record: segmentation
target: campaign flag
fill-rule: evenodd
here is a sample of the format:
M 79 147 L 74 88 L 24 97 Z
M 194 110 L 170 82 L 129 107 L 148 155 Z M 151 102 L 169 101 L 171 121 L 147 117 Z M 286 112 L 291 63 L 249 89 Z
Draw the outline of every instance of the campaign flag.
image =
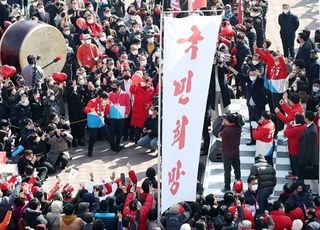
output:
M 95 112 L 91 112 L 87 114 L 87 127 L 90 128 L 100 128 L 104 126 L 105 125 L 104 120 L 104 118 L 100 116 L 96 113 Z
M 194 10 L 203 8 L 207 7 L 207 0 L 188 0 L 188 7 L 189 11 L 193 11 Z
M 195 201 L 196 195 L 197 174 L 198 168 L 202 131 L 212 67 L 218 38 L 218 33 L 221 21 L 221 16 L 203 16 L 194 15 L 184 18 L 176 18 L 164 17 L 164 49 L 163 72 L 163 115 L 162 138 L 162 170 L 161 211 L 163 212 L 172 205 L 182 201 Z
M 238 5 L 238 24 L 243 25 L 244 20 L 243 17 L 243 5 L 242 0 L 239 0 Z

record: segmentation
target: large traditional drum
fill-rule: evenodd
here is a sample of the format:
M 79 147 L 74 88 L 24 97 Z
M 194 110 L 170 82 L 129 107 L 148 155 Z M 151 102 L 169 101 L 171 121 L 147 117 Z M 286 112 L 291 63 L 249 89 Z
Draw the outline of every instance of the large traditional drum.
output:
M 54 72 L 61 71 L 65 63 L 67 54 L 65 40 L 61 32 L 56 28 L 50 25 L 35 22 L 35 21 L 30 20 L 28 21 L 18 21 L 13 24 L 6 30 L 1 39 L 0 44 L 0 61 L 2 65 L 6 64 L 16 67 L 19 72 L 24 66 L 28 65 L 27 58 L 28 55 L 41 56 L 40 60 L 37 61 L 37 65 L 43 67 L 52 62 L 57 56 L 61 56 L 61 60 L 50 65 L 44 69 L 45 77 L 50 75 Z

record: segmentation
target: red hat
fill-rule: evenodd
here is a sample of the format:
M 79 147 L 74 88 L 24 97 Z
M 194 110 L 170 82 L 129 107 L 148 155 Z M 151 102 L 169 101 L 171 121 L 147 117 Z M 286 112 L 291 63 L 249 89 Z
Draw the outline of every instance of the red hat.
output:
M 34 194 L 40 190 L 41 188 L 38 186 L 33 186 L 31 190 L 32 194 Z
M 5 182 L 0 184 L 0 189 L 4 191 L 8 190 L 9 186 L 9 183 Z
M 240 180 L 238 180 L 234 182 L 233 189 L 236 193 L 241 193 L 243 190 L 243 182 Z

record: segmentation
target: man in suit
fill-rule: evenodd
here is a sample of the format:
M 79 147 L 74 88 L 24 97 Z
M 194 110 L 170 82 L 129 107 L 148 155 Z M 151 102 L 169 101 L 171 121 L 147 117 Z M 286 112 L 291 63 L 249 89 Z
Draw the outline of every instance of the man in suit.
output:
M 299 33 L 298 36 L 297 41 L 300 45 L 296 55 L 295 60 L 303 60 L 306 67 L 306 68 L 307 73 L 309 69 L 309 65 L 311 61 L 310 56 L 310 52 L 312 48 L 309 42 L 308 43 L 308 38 L 306 34 L 302 33 Z
M 35 16 L 40 20 L 38 21 L 41 21 L 45 23 L 49 24 L 50 20 L 50 14 L 45 11 L 44 4 L 41 2 L 40 1 L 37 5 L 37 12 L 32 15 Z
M 299 26 L 299 21 L 297 16 L 291 13 L 290 8 L 288 4 L 283 4 L 283 13 L 280 14 L 278 18 L 278 22 L 280 26 L 280 33 L 283 46 L 284 54 L 285 57 L 290 57 L 288 56 L 294 57 L 294 45 L 295 33 Z
M 319 150 L 318 135 L 317 128 L 313 121 L 315 117 L 314 113 L 311 111 L 306 111 L 305 116 L 305 120 L 307 127 L 301 137 L 298 158 L 298 180 L 302 182 L 304 179 L 319 180 Z
M 255 141 L 252 136 L 252 122 L 258 122 L 265 108 L 267 101 L 266 97 L 264 93 L 262 93 L 264 88 L 264 81 L 262 77 L 258 77 L 258 70 L 254 69 L 253 69 L 249 71 L 249 76 L 244 79 L 246 83 L 246 94 L 247 106 L 249 111 L 250 131 L 251 137 L 251 141 L 246 144 L 249 145 L 254 145 Z

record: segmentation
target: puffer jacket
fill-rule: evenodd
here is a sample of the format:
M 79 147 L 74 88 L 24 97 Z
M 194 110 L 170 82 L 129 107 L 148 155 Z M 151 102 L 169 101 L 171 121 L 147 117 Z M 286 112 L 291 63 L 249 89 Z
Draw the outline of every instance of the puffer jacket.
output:
M 263 159 L 260 159 L 254 163 L 251 168 L 250 175 L 253 175 L 257 177 L 258 179 L 258 185 L 259 189 L 264 190 L 267 195 L 267 196 L 271 195 L 276 184 L 276 174 L 275 169 L 271 165 L 267 163 L 267 161 Z

